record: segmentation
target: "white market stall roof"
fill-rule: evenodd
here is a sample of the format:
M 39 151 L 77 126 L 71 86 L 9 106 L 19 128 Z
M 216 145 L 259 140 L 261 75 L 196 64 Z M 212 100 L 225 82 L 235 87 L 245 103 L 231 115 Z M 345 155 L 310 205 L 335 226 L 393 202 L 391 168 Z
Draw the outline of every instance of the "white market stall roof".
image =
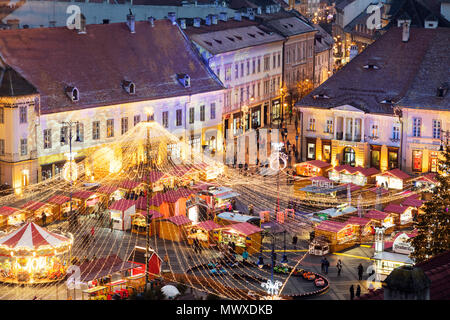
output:
M 381 260 L 394 262 L 398 262 L 408 264 L 414 264 L 414 260 L 410 259 L 408 255 L 404 254 L 388 252 L 382 251 L 384 252 L 379 252 L 375 254 L 373 258 L 376 260 Z
M 35 250 L 40 247 L 45 246 L 55 248 L 60 246 L 71 242 L 70 238 L 49 231 L 39 226 L 32 222 L 29 222 L 20 228 L 0 238 L 0 246 L 5 247 L 9 249 L 15 249 L 24 248 L 30 250 Z

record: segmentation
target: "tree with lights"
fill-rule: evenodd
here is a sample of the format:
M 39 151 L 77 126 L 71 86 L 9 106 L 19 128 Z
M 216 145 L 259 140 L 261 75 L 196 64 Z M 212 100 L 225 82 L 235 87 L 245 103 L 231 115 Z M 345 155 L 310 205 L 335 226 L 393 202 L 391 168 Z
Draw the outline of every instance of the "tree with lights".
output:
M 414 250 L 410 256 L 415 259 L 416 263 L 426 260 L 440 253 L 450 250 L 450 231 L 449 233 L 450 215 L 449 211 L 450 203 L 450 148 L 447 143 L 443 151 L 443 159 L 441 158 L 439 164 L 439 169 L 436 178 L 438 182 L 433 192 L 432 199 L 425 203 L 424 214 L 422 219 L 417 225 L 418 235 L 410 240 Z

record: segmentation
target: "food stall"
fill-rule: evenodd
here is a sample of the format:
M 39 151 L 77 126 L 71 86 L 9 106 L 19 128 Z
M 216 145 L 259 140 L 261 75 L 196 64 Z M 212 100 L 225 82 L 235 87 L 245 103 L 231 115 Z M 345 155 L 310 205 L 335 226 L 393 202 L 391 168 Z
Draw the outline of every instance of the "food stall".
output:
M 182 241 L 186 239 L 186 232 L 185 228 L 193 223 L 190 219 L 183 215 L 184 216 L 174 216 L 159 220 L 159 237 L 162 239 L 174 241 L 178 242 Z
M 186 215 L 186 202 L 189 197 L 192 193 L 191 191 L 187 189 L 182 188 L 180 189 L 174 190 L 170 190 L 165 193 L 168 205 L 169 205 L 169 212 L 170 216 L 185 215 Z
M 194 223 L 207 220 L 211 217 L 212 217 L 212 212 L 211 208 L 207 205 L 206 201 L 201 198 L 197 195 L 191 195 L 186 202 L 186 216 Z
M 118 183 L 119 189 L 124 193 L 125 197 L 127 194 L 131 194 L 133 192 L 138 195 L 142 192 L 146 192 L 146 187 L 144 182 L 140 181 L 132 180 L 124 180 Z
M 110 217 L 113 221 L 113 228 L 117 230 L 125 231 L 131 229 L 131 216 L 136 214 L 135 205 L 135 201 L 133 200 L 121 199 L 116 201 L 109 206 Z
M 237 223 L 246 222 L 253 224 L 258 227 L 260 227 L 261 222 L 259 217 L 241 214 L 234 212 L 223 212 L 221 213 L 216 215 L 214 221 L 219 224 L 224 226 Z
M 145 275 L 145 269 L 146 259 L 145 261 L 146 248 L 138 246 L 135 247 L 126 260 L 134 265 L 130 272 L 131 277 L 135 277 L 136 281 L 140 275 Z M 152 279 L 161 275 L 161 270 L 162 260 L 160 257 L 153 249 L 149 248 L 150 257 L 148 261 L 148 266 L 149 278 Z M 144 280 L 144 286 L 145 284 L 145 278 Z
M 315 237 L 322 236 L 326 238 L 329 243 L 331 253 L 340 251 L 348 248 L 356 244 L 357 238 L 357 228 L 353 225 L 346 222 L 343 222 L 327 220 L 322 222 L 314 227 Z
M 405 186 L 405 184 L 411 180 L 412 178 L 410 175 L 404 172 L 397 168 L 376 175 L 376 185 L 391 189 L 403 190 Z
M 396 268 L 403 266 L 413 266 L 414 262 L 407 254 L 403 254 L 391 252 L 382 251 L 380 252 L 375 252 L 373 258 L 374 262 L 375 278 L 376 281 L 381 281 L 385 280 L 388 275 Z
M 163 191 L 165 187 L 173 187 L 174 183 L 173 181 L 174 179 L 173 177 L 160 171 L 155 170 L 151 170 L 149 174 L 143 177 L 142 180 L 143 183 L 148 184 L 153 192 Z
M 4 207 L 0 207 L 0 214 L 1 228 L 6 229 L 10 228 L 11 227 L 16 227 L 20 225 L 25 222 L 27 217 L 26 212 L 26 211 L 6 206 L 2 206 Z
M 409 197 L 402 202 L 400 206 L 406 207 L 410 207 L 412 211 L 413 219 L 415 218 L 420 219 L 422 215 L 426 213 L 423 210 L 424 203 L 425 201 L 419 199 L 414 196 L 410 197 Z
M 89 214 L 94 211 L 98 211 L 98 204 L 102 197 L 94 192 L 85 190 L 83 191 L 78 191 L 74 193 L 73 192 L 72 198 L 73 200 L 78 201 L 79 206 L 79 210 L 81 214 Z
M 32 222 L 28 222 L 23 226 L 0 238 L 0 282 L 18 284 L 25 284 L 48 283 L 63 280 L 65 277 L 70 258 L 73 242 L 73 238 L 71 234 L 64 235 L 49 231 Z
M 407 206 L 403 206 L 391 203 L 384 208 L 385 213 L 391 213 L 394 217 L 394 223 L 397 229 L 403 228 L 405 227 L 409 227 L 413 221 L 413 215 L 412 213 L 413 207 Z
M 67 218 L 70 211 L 70 198 L 66 196 L 62 195 L 55 195 L 51 197 L 46 201 L 46 202 L 55 206 L 55 216 L 57 220 L 61 220 Z M 74 200 L 72 200 L 72 210 L 76 210 L 78 207 L 78 201 Z
M 253 224 L 246 222 L 237 223 L 228 225 L 224 228 L 218 230 L 218 243 L 229 244 L 233 242 L 235 245 L 235 249 L 237 254 L 242 254 L 245 249 L 247 249 L 248 254 L 259 253 L 261 247 L 262 237 L 261 235 L 262 229 L 258 227 Z
M 216 179 L 222 174 L 225 172 L 225 167 L 224 165 L 217 162 L 213 164 L 205 164 L 205 166 L 201 169 L 203 169 L 200 173 L 200 179 L 204 180 L 205 181 L 211 181 Z
M 107 202 L 119 200 L 123 198 L 125 194 L 123 190 L 120 189 L 118 185 L 109 184 L 107 185 L 103 185 L 96 189 L 95 193 L 99 194 L 104 197 L 104 198 Z
M 29 201 L 20 207 L 27 212 L 27 217 L 33 217 L 35 223 L 36 221 L 39 225 L 43 225 L 43 215 L 45 215 L 45 222 L 50 223 L 59 219 L 56 215 L 56 206 L 47 203 L 36 201 Z
M 375 226 L 379 227 L 383 226 L 385 229 L 385 233 L 387 234 L 391 234 L 394 230 L 395 225 L 394 222 L 394 215 L 384 212 L 376 210 L 371 210 L 365 214 L 364 217 L 369 219 L 373 221 L 375 228 Z
M 146 220 L 147 210 L 138 210 L 138 207 L 136 207 L 136 213 L 131 216 L 131 232 L 139 234 L 146 235 Z M 152 236 L 159 233 L 158 231 L 159 221 L 164 216 L 160 212 L 153 210 L 149 210 L 150 217 L 151 221 L 150 225 L 149 236 Z
M 170 217 L 170 206 L 169 204 L 167 195 L 164 193 L 157 193 L 150 198 L 150 208 L 154 210 L 158 211 L 166 218 Z
M 336 182 L 341 183 L 352 183 L 356 185 L 363 186 L 367 184 L 371 184 L 375 183 L 375 178 L 379 171 L 378 169 L 372 167 L 370 168 L 364 168 L 359 166 L 355 167 L 345 164 L 347 165 L 340 165 L 335 167 L 328 172 L 330 179 Z
M 207 191 L 202 193 L 206 196 L 210 198 L 206 202 L 215 208 L 214 209 L 217 213 L 228 209 L 229 205 L 233 199 L 240 195 L 235 192 L 230 188 L 224 187 L 210 187 Z
M 218 230 L 219 230 L 225 227 L 218 224 L 211 220 L 207 220 L 187 227 L 186 229 L 187 233 L 187 240 L 189 245 L 193 245 L 194 239 L 197 239 L 202 246 L 208 248 L 218 242 Z
M 297 175 L 309 177 L 322 176 L 326 177 L 327 175 L 328 170 L 332 169 L 332 164 L 319 160 L 312 160 L 304 162 L 295 164 L 294 163 L 294 167 Z
M 375 233 L 374 224 L 371 219 L 364 217 L 358 217 L 354 216 L 345 221 L 348 223 L 356 226 L 356 233 L 360 242 L 371 241 Z

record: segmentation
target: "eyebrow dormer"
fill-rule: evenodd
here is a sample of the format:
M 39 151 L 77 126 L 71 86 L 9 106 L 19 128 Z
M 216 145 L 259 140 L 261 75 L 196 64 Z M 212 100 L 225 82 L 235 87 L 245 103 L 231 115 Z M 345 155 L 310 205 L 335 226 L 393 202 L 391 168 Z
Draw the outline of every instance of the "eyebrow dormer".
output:
M 129 94 L 131 95 L 135 94 L 135 84 L 131 81 L 127 80 L 123 80 L 122 85 L 123 89 Z
M 70 98 L 72 102 L 76 102 L 79 101 L 79 91 L 76 87 L 70 86 L 68 87 L 66 87 L 65 91 L 66 95 Z

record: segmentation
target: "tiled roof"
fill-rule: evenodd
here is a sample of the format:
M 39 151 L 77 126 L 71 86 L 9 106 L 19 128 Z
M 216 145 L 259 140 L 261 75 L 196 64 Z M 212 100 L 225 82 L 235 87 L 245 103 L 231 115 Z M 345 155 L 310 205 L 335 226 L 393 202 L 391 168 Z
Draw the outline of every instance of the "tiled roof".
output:
M 407 207 L 403 207 L 403 206 L 391 203 L 384 208 L 384 210 L 385 212 L 392 213 L 402 214 L 403 213 L 409 208 Z
M 87 199 L 92 196 L 96 194 L 95 193 L 90 191 L 79 191 L 72 194 L 73 199 L 74 198 L 83 199 Z
M 119 187 L 125 189 L 133 189 L 139 186 L 142 182 L 133 180 L 124 180 L 119 183 Z
M 384 212 L 376 210 L 371 210 L 365 214 L 364 217 L 367 218 L 377 220 L 383 220 L 390 215 L 389 214 L 389 213 Z
M 436 184 L 438 182 L 436 178 L 436 173 L 429 173 L 425 174 L 413 179 L 415 181 L 422 181 L 431 183 Z
M 347 223 L 346 223 L 335 221 L 327 220 L 322 222 L 314 228 L 321 230 L 333 232 L 338 232 L 343 229 L 349 224 Z
M 400 179 L 405 180 L 412 178 L 411 176 L 397 168 L 381 173 L 380 175 L 384 176 L 385 175 L 390 175 Z
M 240 222 L 242 223 L 237 223 L 226 226 L 238 232 L 247 236 L 251 235 L 255 233 L 263 231 L 262 230 L 262 229 L 250 223 L 246 222 Z
M 275 19 L 271 20 L 264 23 L 266 25 L 274 29 L 279 33 L 285 37 L 306 33 L 312 32 L 316 33 L 317 31 L 315 28 L 297 17 L 285 17 L 287 18 Z
M 150 183 L 154 183 L 158 181 L 166 175 L 163 172 L 154 170 L 152 171 L 150 171 L 148 175 L 143 176 L 142 181 L 143 182 L 147 182 L 148 179 Z
M 365 217 L 350 217 L 346 222 L 346 223 L 351 224 L 363 226 L 367 225 L 370 221 L 370 219 Z
M 121 199 L 116 201 L 109 206 L 109 209 L 123 211 L 127 210 L 134 205 L 135 205 L 135 201 L 131 200 L 123 199 Z
M 202 221 L 195 226 L 203 229 L 207 231 L 210 231 L 216 229 L 223 228 L 225 227 L 218 224 L 211 220 L 206 220 L 208 221 Z
M 6 206 L 2 206 L 4 207 L 0 207 L 0 215 L 7 216 L 11 215 L 21 210 L 14 208 Z
M 56 204 L 60 205 L 67 202 L 70 202 L 70 198 L 66 196 L 62 195 L 54 195 L 45 202 Z
M 449 51 L 450 39 L 450 29 L 446 28 L 429 29 L 421 28 L 411 28 L 409 41 L 405 43 L 402 40 L 402 28 L 393 27 L 348 63 L 334 75 L 296 104 L 297 106 L 328 109 L 344 105 L 350 105 L 365 112 L 379 114 L 393 114 L 393 108 L 390 104 L 380 103 L 385 100 L 400 101 L 399 106 L 409 107 L 414 105 L 440 109 L 449 107 L 450 93 L 444 98 L 432 98 L 436 95 L 437 87 L 444 81 L 448 81 L 449 74 L 450 56 L 445 54 Z M 376 65 L 379 69 L 369 69 L 364 67 L 370 63 Z M 320 98 L 318 94 L 325 94 L 328 98 Z
M 418 208 L 422 206 L 424 202 L 425 201 L 423 201 L 419 199 L 409 198 L 404 201 L 403 201 L 401 205 L 404 206 L 408 207 L 409 206 Z
M 46 205 L 47 204 L 42 202 L 36 201 L 30 201 L 21 206 L 22 209 L 31 210 L 29 211 L 34 211 L 40 209 L 41 207 Z
M 119 189 L 119 186 L 115 185 L 103 185 L 101 186 L 95 190 L 96 193 L 109 194 L 110 194 L 114 192 Z
M 16 96 L 26 95 L 38 93 L 37 92 L 36 88 L 23 78 L 23 77 L 10 67 L 6 67 L 5 69 L 0 69 L 0 97 L 7 96 L 11 97 Z
M 96 259 L 88 262 L 84 262 L 80 265 L 81 275 L 81 281 L 85 282 L 93 280 L 102 278 L 108 275 L 121 271 L 130 269 L 136 266 L 130 262 L 125 262 L 116 255 L 114 254 L 109 256 Z
M 311 161 L 307 161 L 299 164 L 298 165 L 310 164 L 309 165 L 319 168 L 324 168 L 329 167 L 332 165 L 329 163 L 324 161 L 318 160 L 309 160 Z
M 220 82 L 203 62 L 188 40 L 177 26 L 172 25 L 169 20 L 156 20 L 153 28 L 148 21 L 135 22 L 136 33 L 132 34 L 125 23 L 99 24 L 87 24 L 87 34 L 80 34 L 65 27 L 4 30 L 0 33 L 0 54 L 4 62 L 10 66 L 38 90 L 41 96 L 41 113 L 44 114 L 95 107 L 189 95 L 224 89 Z M 79 91 L 79 102 L 72 102 L 65 92 L 66 87 L 76 87 Z M 187 73 L 190 77 L 190 88 L 186 88 L 177 81 L 176 74 Z M 132 81 L 136 86 L 135 95 L 129 95 L 122 87 L 123 80 Z
M 190 224 L 193 222 L 188 218 L 185 216 L 181 215 L 179 216 L 172 216 L 167 219 L 169 221 L 173 223 L 178 226 L 180 226 Z

